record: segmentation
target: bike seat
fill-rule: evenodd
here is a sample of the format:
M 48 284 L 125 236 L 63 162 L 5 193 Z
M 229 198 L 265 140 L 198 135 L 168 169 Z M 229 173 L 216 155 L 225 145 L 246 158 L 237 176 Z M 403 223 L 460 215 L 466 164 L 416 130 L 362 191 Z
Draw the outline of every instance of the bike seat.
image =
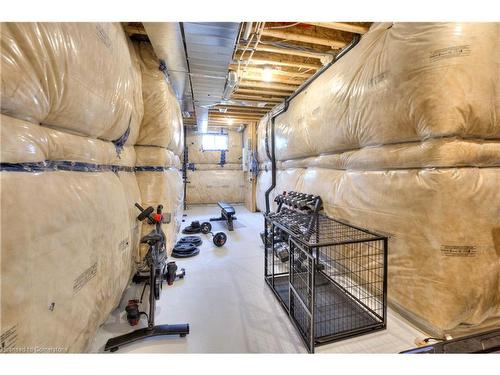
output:
M 150 233 L 142 237 L 140 242 L 142 243 L 146 243 L 149 245 L 153 245 L 160 241 L 164 240 L 163 239 L 162 235 L 154 232 L 150 232 Z

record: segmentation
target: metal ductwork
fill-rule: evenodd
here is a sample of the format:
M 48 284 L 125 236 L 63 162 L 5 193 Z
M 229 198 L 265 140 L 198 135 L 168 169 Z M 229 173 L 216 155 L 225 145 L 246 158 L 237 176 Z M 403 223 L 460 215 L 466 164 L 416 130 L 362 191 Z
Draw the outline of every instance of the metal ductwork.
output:
M 143 24 L 157 57 L 165 62 L 167 73 L 173 89 L 180 104 L 181 111 L 192 113 L 194 108 L 189 77 L 189 73 L 180 25 L 178 22 L 144 22 Z
M 192 90 L 193 92 L 198 131 L 205 131 L 208 124 L 208 109 L 215 105 L 220 103 L 223 99 L 225 89 L 230 84 L 226 84 L 228 68 L 231 61 L 239 29 L 239 23 L 209 22 L 204 23 L 188 22 L 182 24 L 189 68 L 191 75 Z
M 236 72 L 232 71 L 230 71 L 228 75 L 228 76 L 225 88 L 223 94 L 223 100 L 229 100 L 229 98 L 234 91 L 238 82 L 238 76 Z
M 143 24 L 153 47 L 159 59 L 164 61 L 169 79 L 179 101 L 183 114 L 195 112 L 198 131 L 206 131 L 208 123 L 208 110 L 213 106 L 229 98 L 237 83 L 237 77 L 236 73 L 228 75 L 228 68 L 231 61 L 240 26 L 240 23 L 216 22 L 193 22 L 179 23 L 171 22 L 151 23 L 145 22 Z

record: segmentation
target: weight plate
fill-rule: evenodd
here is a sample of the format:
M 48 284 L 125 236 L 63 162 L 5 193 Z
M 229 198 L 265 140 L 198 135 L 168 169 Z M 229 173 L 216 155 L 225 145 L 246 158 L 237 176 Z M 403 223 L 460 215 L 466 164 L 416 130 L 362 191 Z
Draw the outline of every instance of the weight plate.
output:
M 186 237 L 182 237 L 177 243 L 178 244 L 192 243 L 196 245 L 197 246 L 201 246 L 202 242 L 202 241 L 201 237 L 197 236 L 184 236 Z
M 226 242 L 227 241 L 227 237 L 225 233 L 221 232 L 219 232 L 214 235 L 213 242 L 215 245 L 215 246 L 219 247 L 223 246 Z
M 194 243 L 178 243 L 173 247 L 173 251 L 179 253 L 187 252 L 191 251 L 197 247 Z
M 201 224 L 201 232 L 205 234 L 209 233 L 211 231 L 212 227 L 212 226 L 209 222 L 205 222 Z
M 200 250 L 199 248 L 195 248 L 191 251 L 185 252 L 176 253 L 178 252 L 172 252 L 172 257 L 177 258 L 186 258 L 195 256 L 199 254 Z
M 195 228 L 191 226 L 186 226 L 182 231 L 183 234 L 196 234 L 201 232 L 201 228 L 199 227 Z

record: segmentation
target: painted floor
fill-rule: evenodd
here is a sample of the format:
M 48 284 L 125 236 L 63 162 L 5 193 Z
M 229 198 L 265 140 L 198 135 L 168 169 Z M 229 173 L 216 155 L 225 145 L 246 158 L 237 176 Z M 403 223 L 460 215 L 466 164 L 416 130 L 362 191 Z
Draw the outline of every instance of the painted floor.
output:
M 262 213 L 250 213 L 243 205 L 235 205 L 237 221 L 234 232 L 224 231 L 229 235 L 225 247 L 215 248 L 209 236 L 201 235 L 204 240 L 199 256 L 186 259 L 176 259 L 178 267 L 186 269 L 186 277 L 175 282 L 173 286 L 163 288 L 161 298 L 157 303 L 156 324 L 190 323 L 190 334 L 183 338 L 176 336 L 154 338 L 121 347 L 118 353 L 291 353 L 306 353 L 305 348 L 295 329 L 264 280 L 264 251 L 259 235 L 263 227 Z M 317 353 L 395 353 L 414 347 L 414 339 L 427 336 L 408 324 L 405 320 L 389 309 L 388 316 L 388 326 L 385 330 L 315 348 Z M 110 338 L 133 330 L 125 320 L 124 307 L 129 299 L 139 297 L 142 288 L 132 285 L 125 292 L 121 304 L 100 328 L 91 346 L 91 352 L 102 352 L 106 341 Z M 214 205 L 188 207 L 183 226 L 187 226 L 193 220 L 205 221 L 219 214 L 219 208 Z M 222 230 L 223 223 L 214 223 L 214 231 Z M 141 326 L 146 326 L 146 319 L 142 319 Z

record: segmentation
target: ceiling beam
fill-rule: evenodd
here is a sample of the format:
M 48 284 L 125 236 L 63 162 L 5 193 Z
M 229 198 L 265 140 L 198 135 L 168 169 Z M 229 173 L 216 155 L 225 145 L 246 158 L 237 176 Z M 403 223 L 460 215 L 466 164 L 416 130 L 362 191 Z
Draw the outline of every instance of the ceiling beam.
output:
M 248 74 L 244 75 L 240 82 L 247 81 L 256 81 L 266 83 L 273 83 L 284 84 L 295 85 L 297 86 L 302 84 L 306 79 L 290 79 L 274 76 L 274 74 L 270 81 L 264 81 L 262 75 Z
M 234 105 L 224 104 L 220 104 L 212 108 L 215 109 L 222 108 L 226 108 L 229 110 L 239 110 L 243 111 L 247 110 L 258 111 L 267 112 L 268 110 L 268 108 L 264 108 L 251 106 L 244 106 Z
M 256 81 L 250 81 L 244 80 L 240 82 L 239 81 L 238 87 L 251 87 L 264 88 L 278 90 L 289 91 L 294 92 L 297 88 L 298 87 L 291 85 L 286 85 L 282 84 L 268 83 Z
M 369 29 L 369 27 L 357 25 L 354 25 L 342 22 L 327 22 L 323 23 L 319 22 L 308 22 L 308 24 L 320 27 L 337 30 L 349 32 L 358 34 L 362 34 L 366 33 Z
M 279 103 L 283 101 L 283 99 L 281 98 L 277 98 L 271 97 L 271 98 L 259 96 L 244 95 L 234 94 L 232 98 L 245 101 L 245 100 L 252 101 L 260 102 L 275 103 Z
M 218 110 L 219 109 L 215 109 L 212 111 L 218 113 L 223 114 L 243 114 L 258 115 L 260 116 L 266 114 L 268 111 L 269 113 L 270 108 L 266 108 L 266 110 L 261 112 L 262 111 L 251 112 L 239 111 L 235 110 L 230 112 L 231 111 L 223 112 L 217 112 Z M 210 113 L 212 113 L 211 111 Z
M 209 112 L 209 116 L 215 116 L 222 115 L 232 117 L 241 117 L 239 116 L 246 117 L 253 117 L 260 118 L 266 114 L 264 113 L 256 113 L 252 114 L 236 112 L 237 113 L 231 113 L 227 112 L 225 113 Z
M 302 73 L 296 72 L 286 71 L 275 69 L 273 71 L 273 76 L 276 75 L 280 75 L 289 77 L 308 78 L 314 73 Z M 265 71 L 263 70 L 265 69 L 252 66 L 248 66 L 241 69 L 244 71 L 250 72 L 254 73 L 261 74 Z M 237 65 L 232 64 L 229 68 L 236 71 L 237 69 Z M 253 64 L 248 64 L 251 65 Z
M 213 115 L 209 114 L 209 120 L 212 119 L 216 119 L 225 120 L 229 119 L 250 120 L 257 120 L 259 119 L 264 115 L 260 116 L 247 116 L 243 115 L 233 116 L 221 116 Z
M 314 70 L 320 69 L 323 65 L 305 63 L 301 62 L 291 61 L 286 61 L 267 59 L 263 59 L 253 58 L 250 60 L 243 60 L 242 63 L 246 63 L 254 65 L 267 65 L 276 66 L 293 67 L 309 69 L 316 69 Z
M 269 109 L 265 108 L 251 107 L 238 107 L 223 106 L 219 107 L 213 107 L 209 109 L 215 111 L 222 113 L 225 113 L 219 111 L 220 108 L 228 110 L 225 112 L 231 112 L 229 111 L 238 112 L 243 112 L 252 113 L 261 112 L 265 112 Z
M 240 99 L 234 98 L 231 100 L 242 102 L 253 102 L 257 104 L 265 103 L 263 104 L 266 106 L 271 106 L 271 108 L 267 107 L 264 108 L 267 108 L 272 109 L 276 104 L 276 102 L 267 100 L 267 99 L 260 100 L 250 99 Z
M 324 57 L 333 57 L 332 54 L 327 53 L 317 52 L 304 51 L 299 49 L 287 48 L 272 46 L 264 44 L 258 44 L 254 50 L 257 51 L 267 52 L 286 55 L 306 57 L 318 59 L 322 59 Z M 243 49 L 245 46 L 239 46 L 238 49 Z
M 266 95 L 283 96 L 289 96 L 290 94 L 291 93 L 276 91 L 269 91 L 266 89 L 247 89 L 239 88 L 234 92 L 238 94 L 240 93 L 245 94 L 262 94 Z
M 144 28 L 143 28 L 136 26 L 126 25 L 125 27 L 124 25 L 124 30 L 129 34 L 134 34 L 147 35 L 147 33 Z
M 328 46 L 335 49 L 344 47 L 347 43 L 343 41 L 336 40 L 327 38 L 316 37 L 307 35 L 294 33 L 287 31 L 265 29 L 262 31 L 262 35 L 265 36 L 283 39 L 293 41 L 307 43 L 322 45 Z
M 210 118 L 209 121 L 209 127 L 211 123 L 225 124 L 230 125 L 238 125 L 233 122 L 233 124 L 229 124 L 227 120 L 228 119 L 216 118 Z M 247 123 L 253 121 L 258 121 L 255 119 L 234 119 L 233 117 L 233 121 Z

